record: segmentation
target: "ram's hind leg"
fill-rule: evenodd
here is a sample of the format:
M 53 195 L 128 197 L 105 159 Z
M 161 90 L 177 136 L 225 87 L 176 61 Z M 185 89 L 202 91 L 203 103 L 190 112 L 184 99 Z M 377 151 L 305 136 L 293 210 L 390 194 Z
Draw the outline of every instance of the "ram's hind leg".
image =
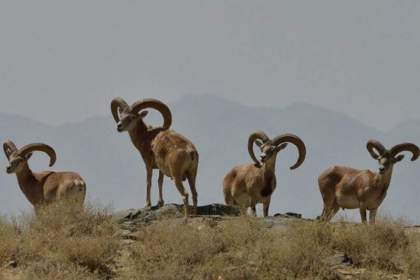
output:
M 377 209 L 371 209 L 373 210 L 369 210 L 369 224 L 374 225 L 375 223 L 376 216 L 377 212 Z
M 320 219 L 325 222 L 329 222 L 339 210 L 339 205 L 337 204 L 335 191 L 342 177 L 337 173 L 337 168 L 334 166 L 322 172 L 318 179 L 318 183 L 320 192 L 323 200 L 324 206 Z
M 84 203 L 86 192 L 86 185 L 84 181 L 80 179 L 76 179 L 71 181 L 67 181 L 59 185 L 57 192 L 56 200 L 67 203 L 69 207 L 82 208 Z
M 193 214 L 197 214 L 198 195 L 196 188 L 196 174 L 191 175 L 189 174 L 188 173 L 187 178 L 190 188 L 192 194 L 193 206 Z
M 321 221 L 326 222 L 327 222 L 331 221 L 334 216 L 335 216 L 339 209 L 339 207 L 335 200 L 330 201 L 324 202 L 324 206 L 323 211 L 321 217 Z
M 336 204 L 335 203 L 332 209 L 329 214 L 328 219 L 328 221 L 331 221 L 337 213 L 339 210 L 339 206 Z
M 228 205 L 235 205 L 235 202 L 230 191 L 230 189 L 224 188 L 223 193 L 224 191 L 224 196 L 225 204 Z
M 182 197 L 184 205 L 184 210 L 185 218 L 189 217 L 188 216 L 188 209 L 189 205 L 188 200 L 188 193 L 186 192 L 182 182 L 182 178 L 180 176 L 176 176 L 174 180 L 177 188 Z
M 321 216 L 320 215 L 320 220 L 324 222 L 328 222 L 328 216 L 331 211 L 331 206 L 330 206 L 326 203 L 324 202 L 323 210 Z

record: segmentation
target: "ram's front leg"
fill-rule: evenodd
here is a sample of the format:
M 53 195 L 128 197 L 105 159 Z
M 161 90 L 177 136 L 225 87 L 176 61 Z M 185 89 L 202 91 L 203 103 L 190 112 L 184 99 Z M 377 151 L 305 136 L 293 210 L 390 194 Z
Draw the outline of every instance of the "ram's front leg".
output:
M 152 206 L 151 201 L 151 190 L 152 180 L 153 170 L 152 168 L 148 166 L 147 169 L 147 178 L 146 195 L 146 203 L 145 208 L 150 208 Z
M 263 203 L 263 213 L 264 217 L 268 217 L 269 213 L 269 209 L 271 201 L 271 198 L 269 199 Z
M 158 185 L 159 191 L 159 196 L 158 207 L 160 207 L 164 206 L 163 191 L 163 189 L 164 175 L 162 171 L 159 171 Z

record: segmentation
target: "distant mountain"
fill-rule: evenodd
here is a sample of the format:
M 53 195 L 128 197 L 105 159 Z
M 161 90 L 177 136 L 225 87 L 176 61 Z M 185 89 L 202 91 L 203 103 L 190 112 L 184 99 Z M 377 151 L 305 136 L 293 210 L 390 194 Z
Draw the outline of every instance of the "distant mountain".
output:
M 295 148 L 288 148 L 279 155 L 277 167 L 278 187 L 273 196 L 271 213 L 290 211 L 302 213 L 306 216 L 313 217 L 321 214 L 322 202 L 316 181 L 320 172 L 333 164 L 340 164 L 363 168 L 378 169 L 375 161 L 371 159 L 365 148 L 366 142 L 369 138 L 376 138 L 389 145 L 404 141 L 420 142 L 420 121 L 412 121 L 403 123 L 387 133 L 372 128 L 341 113 L 334 112 L 304 103 L 299 103 L 283 108 L 281 104 L 275 104 L 270 108 L 244 106 L 221 98 L 209 96 L 187 96 L 170 105 L 174 121 L 173 128 L 191 139 L 198 148 L 200 155 L 198 182 L 199 199 L 200 203 L 223 202 L 221 187 L 223 177 L 234 165 L 250 162 L 246 147 L 249 134 L 258 129 L 264 130 L 271 136 L 288 132 L 297 134 L 305 141 L 308 150 L 307 159 L 299 169 L 291 171 L 287 168 L 293 164 L 297 157 Z M 145 199 L 145 168 L 140 156 L 131 143 L 127 133 L 117 133 L 112 116 L 91 118 L 83 122 L 53 127 L 9 114 L 0 114 L 0 141 L 11 138 L 19 146 L 31 142 L 40 141 L 48 143 L 56 149 L 58 156 L 57 164 L 54 169 L 79 171 L 88 183 L 88 193 L 90 200 L 111 206 L 117 209 L 143 206 Z M 406 160 L 395 167 L 395 173 L 388 196 L 383 205 L 381 213 L 407 217 L 414 222 L 420 221 L 420 204 L 418 198 L 420 193 L 419 176 L 420 162 L 413 163 Z M 18 188 L 16 178 L 0 171 L 0 184 L 2 191 L 0 202 L 0 212 L 5 213 L 17 213 L 20 209 L 28 209 L 28 204 Z M 180 198 L 171 180 L 165 179 L 165 201 L 180 202 Z M 47 169 L 47 158 L 41 154 L 35 156 L 31 163 L 34 170 Z M 153 201 L 157 200 L 157 175 L 155 175 L 152 189 Z M 147 120 L 154 124 L 160 121 L 158 114 L 152 114 Z M 0 156 L 0 168 L 4 169 L 7 163 L 4 156 Z

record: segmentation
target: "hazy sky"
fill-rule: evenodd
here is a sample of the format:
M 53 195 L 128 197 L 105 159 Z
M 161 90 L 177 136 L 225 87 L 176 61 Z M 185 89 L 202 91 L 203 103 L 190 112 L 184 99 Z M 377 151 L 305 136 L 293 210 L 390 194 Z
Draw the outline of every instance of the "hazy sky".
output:
M 242 0 L 172 1 L 74 0 L 70 1 L 44 0 L 31 1 L 1 0 L 0 5 L 0 111 L 16 113 L 49 123 L 59 123 L 79 120 L 93 115 L 109 113 L 109 103 L 113 96 L 124 96 L 131 101 L 145 97 L 157 97 L 169 102 L 186 94 L 216 94 L 242 103 L 282 107 L 297 101 L 303 101 L 346 113 L 369 124 L 386 130 L 404 119 L 420 118 L 420 1 L 357 0 L 349 1 L 272 1 Z

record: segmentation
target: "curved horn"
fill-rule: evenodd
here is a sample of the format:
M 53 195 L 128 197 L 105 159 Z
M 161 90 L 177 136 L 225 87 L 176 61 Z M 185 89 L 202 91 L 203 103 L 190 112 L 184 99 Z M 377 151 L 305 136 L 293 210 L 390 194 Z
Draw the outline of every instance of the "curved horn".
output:
M 299 152 L 299 156 L 297 161 L 294 165 L 289 168 L 291 169 L 295 169 L 299 167 L 304 161 L 306 156 L 306 147 L 303 141 L 297 136 L 293 134 L 283 134 L 276 137 L 272 140 L 273 145 L 277 146 L 283 143 L 288 142 L 293 144 L 297 147 Z
M 125 101 L 123 98 L 119 97 L 115 98 L 114 98 L 111 103 L 111 111 L 115 121 L 116 122 L 118 123 L 120 120 L 118 110 L 119 108 L 123 110 L 128 109 L 129 107 L 129 106 Z
M 53 166 L 56 160 L 56 154 L 53 148 L 45 144 L 39 143 L 32 143 L 34 144 L 29 144 L 19 149 L 18 153 L 22 156 L 23 156 L 28 153 L 30 153 L 34 151 L 40 151 L 45 153 L 50 157 L 50 161 L 49 165 L 50 167 Z
M 400 143 L 402 144 L 395 145 L 390 151 L 391 155 L 394 157 L 401 152 L 406 151 L 411 152 L 413 155 L 411 159 L 411 161 L 415 161 L 419 156 L 420 155 L 420 151 L 419 147 L 414 144 L 410 143 Z
M 387 150 L 383 145 L 383 144 L 376 140 L 375 140 L 372 139 L 367 142 L 367 149 L 372 157 L 375 159 L 377 159 L 385 153 L 387 152 Z M 379 152 L 379 156 L 375 151 Z
M 263 131 L 258 131 L 253 133 L 249 136 L 248 145 L 248 151 L 251 158 L 255 163 L 257 166 L 261 166 L 261 164 L 255 156 L 253 149 L 254 142 L 258 139 L 263 141 L 264 143 L 271 140 L 269 138 Z
M 3 145 L 3 148 L 7 158 L 9 159 L 10 156 L 13 152 L 17 151 L 17 147 L 16 146 L 11 140 L 7 140 Z
M 164 121 L 162 128 L 166 130 L 167 129 L 169 129 L 172 123 L 172 115 L 170 110 L 168 106 L 162 102 L 156 99 L 143 99 L 132 104 L 131 109 L 132 113 L 137 113 L 142 110 L 147 108 L 151 108 L 156 110 L 160 112 L 162 114 Z

